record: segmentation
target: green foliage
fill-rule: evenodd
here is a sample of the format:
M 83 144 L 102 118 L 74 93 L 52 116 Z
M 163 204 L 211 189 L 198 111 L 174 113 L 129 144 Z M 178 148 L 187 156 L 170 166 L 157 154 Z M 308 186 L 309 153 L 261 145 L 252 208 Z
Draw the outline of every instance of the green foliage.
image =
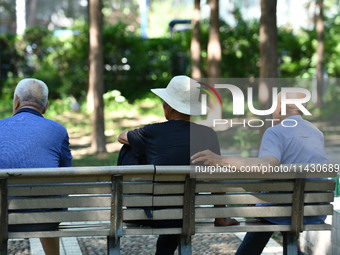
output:
M 18 68 L 17 64 L 20 60 L 20 57 L 16 49 L 16 47 L 14 47 L 16 39 L 17 38 L 13 35 L 9 34 L 7 35 L 1 35 L 0 38 L 0 69 L 1 67 L 0 74 L 0 94 L 2 94 L 2 89 L 7 86 L 6 85 L 6 84 L 9 79 L 13 79 L 13 76 L 17 77 L 18 75 Z
M 280 73 L 281 77 L 302 77 L 307 78 L 313 76 L 314 69 L 310 68 L 315 67 L 312 62 L 312 58 L 314 53 L 314 49 L 312 44 L 312 40 L 316 35 L 314 31 L 300 31 L 297 36 L 293 34 L 292 30 L 288 29 L 280 29 L 278 34 L 279 40 L 278 44 L 280 56 L 281 63 L 280 64 Z
M 325 82 L 326 87 L 327 85 L 327 89 L 325 93 L 323 98 L 324 102 L 325 102 L 323 107 L 319 109 L 320 113 L 317 115 L 320 119 L 327 120 L 335 120 L 340 118 L 339 106 L 340 104 L 340 80 L 338 79 L 326 79 Z
M 179 51 L 183 50 L 183 45 L 180 38 L 176 37 L 168 39 L 144 39 L 136 36 L 126 29 L 126 25 L 120 23 L 114 26 L 105 27 L 103 32 L 104 48 L 105 55 L 104 57 L 105 69 L 104 73 L 106 90 L 118 89 L 130 102 L 138 98 L 142 98 L 149 92 L 151 88 L 161 87 L 165 87 L 172 76 L 172 68 L 173 58 Z
M 81 156 L 83 157 L 78 158 L 74 158 L 72 161 L 72 166 L 76 167 L 91 166 L 110 166 L 117 165 L 118 153 L 119 152 L 115 152 L 113 153 L 109 153 L 99 157 L 98 155 L 92 154 L 88 155 L 88 154 Z
M 70 106 L 72 102 L 72 101 L 71 97 L 66 96 L 62 96 L 62 98 L 58 99 L 53 99 L 48 101 L 50 102 L 48 110 L 46 111 L 46 115 L 48 118 L 52 118 L 52 119 L 61 114 L 62 113 L 71 111 L 70 110 Z
M 12 98 L 6 98 L 8 99 L 4 99 L 0 100 L 0 119 L 6 118 L 12 116 L 13 114 L 12 110 L 13 100 Z
M 152 38 L 156 38 L 165 37 L 169 34 L 169 24 L 173 17 L 176 17 L 176 19 L 191 19 L 193 15 L 193 10 L 194 6 L 193 5 L 194 1 L 178 1 L 149 1 L 149 10 L 148 17 L 149 21 L 148 28 L 148 36 Z M 174 5 L 176 6 L 174 9 Z
M 85 22 L 77 21 L 72 28 L 74 35 L 67 37 L 55 37 L 52 32 L 45 28 L 37 27 L 28 28 L 23 36 L 4 36 L 0 37 L 1 50 L 0 55 L 2 66 L 0 82 L 3 86 L 4 97 L 9 97 L 18 81 L 24 77 L 34 77 L 44 80 L 49 86 L 51 99 L 64 98 L 72 95 L 78 100 L 84 101 L 87 92 L 89 63 L 88 62 L 88 26 Z M 117 90 L 131 103 L 139 99 L 150 97 L 150 88 L 165 87 L 173 75 L 182 74 L 190 75 L 191 66 L 190 61 L 190 53 L 191 31 L 176 32 L 170 37 L 150 39 L 144 39 L 130 29 L 126 24 L 118 23 L 116 25 L 103 27 L 104 77 L 105 92 Z M 222 49 L 222 61 L 221 65 L 222 77 L 259 77 L 259 21 L 245 21 L 237 9 L 233 14 L 236 20 L 237 25 L 233 27 L 221 21 L 220 30 Z M 301 30 L 297 33 L 288 28 L 279 28 L 278 33 L 279 39 L 280 77 L 314 77 L 316 61 L 316 49 L 317 43 L 315 30 Z M 334 77 L 340 75 L 340 47 L 338 43 L 340 39 L 340 17 L 325 18 L 325 69 L 329 75 Z M 202 76 L 207 78 L 207 48 L 209 32 L 209 22 L 204 20 L 201 24 L 201 36 Z M 325 95 L 325 99 L 333 100 L 338 93 L 335 88 L 330 95 Z M 113 8 L 110 4 L 105 8 Z
M 152 95 L 151 95 L 142 99 L 138 99 L 134 102 L 139 106 L 135 108 L 138 112 L 140 116 L 150 115 L 163 116 L 164 116 L 163 108 L 162 105 L 162 101 L 159 97 Z
M 120 91 L 116 90 L 112 90 L 105 93 L 104 98 L 105 109 L 110 112 L 118 112 L 122 113 L 133 112 L 141 116 L 150 115 L 163 116 L 162 101 L 160 98 L 151 94 L 141 99 L 136 99 L 133 104 L 128 102 L 126 98 L 122 96 Z
M 52 32 L 47 29 L 49 28 L 45 27 L 27 27 L 25 31 L 23 38 L 26 44 L 29 49 L 27 50 L 29 54 L 35 55 L 41 62 L 48 54 L 48 52 L 52 50 L 53 49 L 49 48 L 53 46 L 52 40 L 54 39 L 52 36 Z
M 83 97 L 84 99 L 87 92 L 88 82 L 88 72 L 89 68 L 88 61 L 89 40 L 88 37 L 88 25 L 83 22 L 77 22 L 72 28 L 73 32 L 74 32 L 72 36 L 66 38 L 61 42 L 63 46 L 58 53 L 56 62 L 57 62 L 59 73 L 62 78 L 62 82 L 59 86 L 58 90 L 60 94 L 72 95 L 78 99 Z
M 236 133 L 233 137 L 235 146 L 239 148 L 240 149 L 240 153 L 242 157 L 249 157 L 250 155 L 250 150 L 256 146 L 258 139 L 258 130 L 241 128 L 236 129 Z

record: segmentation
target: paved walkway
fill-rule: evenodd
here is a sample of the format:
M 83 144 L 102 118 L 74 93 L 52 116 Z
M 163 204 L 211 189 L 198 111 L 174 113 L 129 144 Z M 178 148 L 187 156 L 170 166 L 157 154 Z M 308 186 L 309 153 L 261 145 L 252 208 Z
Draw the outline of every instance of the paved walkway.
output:
M 60 255 L 82 255 L 82 253 L 80 247 L 78 243 L 77 238 L 73 237 L 69 237 L 67 238 L 60 238 Z M 31 238 L 30 240 L 29 238 L 31 254 L 34 255 L 43 255 L 45 254 L 39 239 L 37 238 Z

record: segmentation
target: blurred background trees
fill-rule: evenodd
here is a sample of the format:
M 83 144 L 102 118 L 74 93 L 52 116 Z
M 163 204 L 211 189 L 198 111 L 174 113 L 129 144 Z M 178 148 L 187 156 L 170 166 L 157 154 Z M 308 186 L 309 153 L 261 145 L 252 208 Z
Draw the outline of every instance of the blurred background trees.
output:
M 10 0 L 0 0 L 1 68 L 0 74 L 2 87 L 7 91 L 11 89 L 18 78 L 32 75 L 47 80 L 50 85 L 53 97 L 73 95 L 77 100 L 85 100 L 87 92 L 89 66 L 88 61 L 89 44 L 88 33 L 88 0 L 69 1 L 26 0 L 26 31 L 22 36 L 16 35 L 15 3 Z M 139 10 L 137 0 L 121 1 L 103 0 L 104 25 L 103 30 L 103 50 L 104 54 L 103 67 L 105 92 L 117 88 L 130 101 L 147 96 L 150 88 L 164 85 L 173 75 L 174 69 L 179 68 L 184 73 L 191 75 L 191 56 L 196 53 L 190 50 L 191 38 L 195 38 L 191 28 L 179 29 L 170 35 L 168 24 L 173 18 L 182 18 L 193 19 L 195 0 L 185 1 L 170 0 L 166 1 L 149 0 L 149 27 L 147 40 L 141 37 Z M 219 34 L 221 46 L 221 77 L 260 77 L 260 49 L 259 18 L 251 18 L 248 11 L 253 9 L 252 1 L 243 0 L 230 4 L 227 10 L 220 7 Z M 315 13 L 306 24 L 314 24 L 296 28 L 288 23 L 284 26 L 278 26 L 278 51 L 279 77 L 316 77 L 318 38 L 315 24 L 320 15 L 316 7 L 322 1 L 314 0 L 314 7 L 305 7 L 307 11 L 314 8 Z M 331 11 L 338 6 L 338 1 L 325 0 L 324 7 L 324 37 L 323 73 L 336 78 L 340 73 L 340 50 L 337 45 L 340 27 L 339 16 Z M 209 1 L 197 1 L 200 5 L 201 17 L 198 31 L 200 35 L 196 41 L 201 42 L 197 48 L 201 60 L 200 69 L 202 77 L 209 77 L 209 70 L 213 65 L 208 64 L 208 39 L 212 29 L 209 29 Z M 182 11 L 178 16 L 170 16 L 166 20 L 163 15 L 168 14 L 166 7 L 170 6 L 185 5 L 186 12 Z M 151 21 L 163 17 L 162 30 Z M 259 4 L 256 9 L 260 13 Z M 173 15 L 173 8 L 169 12 Z
M 278 78 L 278 42 L 277 19 L 277 0 L 261 0 L 260 4 L 261 8 L 260 27 L 259 35 L 260 43 L 260 79 L 258 91 L 258 98 L 261 111 L 262 110 L 266 110 L 271 108 L 273 100 L 272 94 L 273 82 L 271 82 L 270 78 Z M 265 124 L 263 126 L 260 130 L 259 141 L 259 145 L 265 130 L 271 125 L 264 120 L 271 118 L 267 115 L 261 117 Z
M 104 104 L 103 95 L 104 91 L 103 68 L 103 23 L 102 4 L 102 0 L 89 0 L 89 19 L 90 23 L 89 32 L 89 82 L 87 96 L 87 108 L 92 114 L 92 150 L 98 154 L 106 153 L 105 131 L 104 114 Z

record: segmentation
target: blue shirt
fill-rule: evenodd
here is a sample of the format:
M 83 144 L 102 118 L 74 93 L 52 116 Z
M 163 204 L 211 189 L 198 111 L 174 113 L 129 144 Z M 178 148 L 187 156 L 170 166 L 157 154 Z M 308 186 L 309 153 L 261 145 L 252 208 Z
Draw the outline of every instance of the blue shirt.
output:
M 283 125 L 279 124 L 266 130 L 262 140 L 259 153 L 259 157 L 270 156 L 275 157 L 282 164 L 309 163 L 327 163 L 328 159 L 325 152 L 324 139 L 322 132 L 309 122 L 305 120 L 299 115 L 294 115 L 285 119 L 292 119 L 296 121 L 297 125 L 294 127 L 284 127 Z M 324 222 L 326 216 L 309 216 L 304 218 L 304 224 L 316 224 Z M 291 221 L 290 217 L 267 217 L 264 219 L 276 224 L 290 224 Z
M 17 112 L 14 116 L 0 120 L 0 168 L 4 169 L 9 168 L 32 168 L 55 167 L 68 167 L 72 165 L 72 156 L 69 147 L 69 139 L 67 131 L 62 125 L 54 121 L 44 118 L 39 112 L 29 108 L 23 108 Z

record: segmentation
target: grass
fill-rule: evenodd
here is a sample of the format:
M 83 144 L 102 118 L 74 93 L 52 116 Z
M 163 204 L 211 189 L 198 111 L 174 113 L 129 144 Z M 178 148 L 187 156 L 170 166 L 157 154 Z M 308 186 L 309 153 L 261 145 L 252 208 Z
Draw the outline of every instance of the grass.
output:
M 150 123 L 162 121 L 164 120 L 161 101 L 157 99 L 145 99 L 131 104 L 127 102 L 116 102 L 114 101 L 106 102 L 104 111 L 105 115 L 105 128 L 106 144 L 107 153 L 98 155 L 91 152 L 91 140 L 92 128 L 91 115 L 86 112 L 84 104 L 81 108 L 81 112 L 72 112 L 65 110 L 66 106 L 58 105 L 64 103 L 59 101 L 53 103 L 57 104 L 53 108 L 48 110 L 45 116 L 46 117 L 59 122 L 67 129 L 70 137 L 70 146 L 73 157 L 73 166 L 103 166 L 116 165 L 119 152 L 121 145 L 117 140 L 118 135 L 123 131 L 138 128 Z
M 73 166 L 81 167 L 84 166 L 109 166 L 116 165 L 117 163 L 118 155 L 118 151 L 115 152 L 109 153 L 108 153 L 104 155 L 98 156 L 94 154 L 87 154 L 73 159 Z

